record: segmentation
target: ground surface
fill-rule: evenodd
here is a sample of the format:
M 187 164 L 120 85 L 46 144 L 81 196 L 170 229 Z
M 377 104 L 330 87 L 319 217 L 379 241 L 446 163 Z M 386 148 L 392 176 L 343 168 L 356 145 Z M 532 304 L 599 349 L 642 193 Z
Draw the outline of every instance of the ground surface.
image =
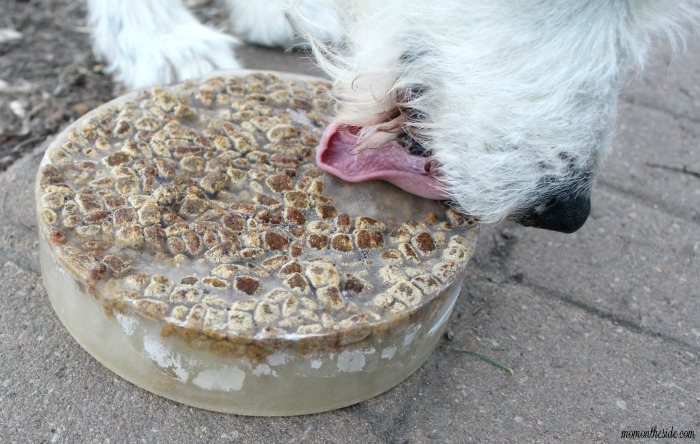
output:
M 700 437 L 700 93 L 700 44 L 695 43 L 672 63 L 669 51 L 658 49 L 647 73 L 627 85 L 620 106 L 620 126 L 615 148 L 598 180 L 591 218 L 582 230 L 569 236 L 505 225 L 485 229 L 443 343 L 419 371 L 391 391 L 355 406 L 324 414 L 286 418 L 253 418 L 219 414 L 179 405 L 134 387 L 100 365 L 76 344 L 54 315 L 40 280 L 32 186 L 44 142 L 72 120 L 118 93 L 91 54 L 80 1 L 2 1 L 0 5 L 0 324 L 0 442 L 355 442 L 359 443 L 486 442 L 530 442 L 615 441 L 623 430 L 671 429 L 692 430 Z M 240 51 L 248 67 L 314 72 L 313 66 L 296 55 L 246 46 Z M 479 350 L 513 367 L 512 376 L 475 357 L 454 352 L 452 348 Z M 210 8 L 198 11 L 205 19 L 225 24 Z

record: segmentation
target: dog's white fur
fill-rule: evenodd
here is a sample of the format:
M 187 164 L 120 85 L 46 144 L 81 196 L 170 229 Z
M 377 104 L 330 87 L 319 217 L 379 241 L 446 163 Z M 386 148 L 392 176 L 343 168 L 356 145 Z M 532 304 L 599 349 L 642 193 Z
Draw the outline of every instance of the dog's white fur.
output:
M 369 146 L 407 132 L 429 149 L 448 192 L 464 211 L 477 216 L 484 222 L 494 222 L 524 213 L 557 194 L 589 193 L 596 171 L 612 143 L 618 91 L 628 71 L 642 66 L 649 44 L 656 35 L 668 34 L 675 43 L 682 34 L 679 22 L 699 16 L 698 0 L 488 0 L 338 0 L 265 1 L 229 0 L 234 27 L 244 40 L 272 46 L 288 46 L 299 33 L 310 33 L 318 61 L 334 81 L 334 94 L 341 103 L 339 121 L 363 127 L 363 144 Z M 117 78 L 131 88 L 201 76 L 214 68 L 227 69 L 238 67 L 229 47 L 233 39 L 199 24 L 178 0 L 140 0 L 137 7 L 129 0 L 89 0 L 96 51 L 106 59 Z
M 184 6 L 180 1 L 164 0 L 147 0 L 135 2 L 128 0 L 88 0 L 89 12 L 89 21 L 93 28 L 93 42 L 95 52 L 108 62 L 107 71 L 115 73 L 115 79 L 130 88 L 137 88 L 195 78 L 218 69 L 239 69 L 240 65 L 234 56 L 231 47 L 238 43 L 237 39 L 224 33 L 202 25 Z

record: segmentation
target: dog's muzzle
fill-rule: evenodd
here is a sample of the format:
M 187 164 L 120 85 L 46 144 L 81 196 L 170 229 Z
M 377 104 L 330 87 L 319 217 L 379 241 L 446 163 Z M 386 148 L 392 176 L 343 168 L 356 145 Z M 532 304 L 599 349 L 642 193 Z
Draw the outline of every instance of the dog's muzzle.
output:
M 586 221 L 590 213 L 591 206 L 590 199 L 590 189 L 576 193 L 558 193 L 555 197 L 545 200 L 543 204 L 539 204 L 514 219 L 516 222 L 524 226 L 539 228 L 566 233 L 573 233 L 582 227 Z

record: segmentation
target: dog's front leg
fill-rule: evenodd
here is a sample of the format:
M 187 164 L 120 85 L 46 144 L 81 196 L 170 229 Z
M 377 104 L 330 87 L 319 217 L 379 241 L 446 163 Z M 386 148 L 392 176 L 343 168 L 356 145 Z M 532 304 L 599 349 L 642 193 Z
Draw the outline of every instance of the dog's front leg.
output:
M 160 84 L 166 84 L 199 77 L 217 69 L 236 69 L 240 67 L 234 56 L 232 48 L 237 42 L 235 38 L 201 24 L 186 8 L 180 0 L 88 0 L 89 21 L 93 29 L 94 52 L 108 64 L 108 70 L 114 74 L 115 78 L 129 88 L 137 88 Z

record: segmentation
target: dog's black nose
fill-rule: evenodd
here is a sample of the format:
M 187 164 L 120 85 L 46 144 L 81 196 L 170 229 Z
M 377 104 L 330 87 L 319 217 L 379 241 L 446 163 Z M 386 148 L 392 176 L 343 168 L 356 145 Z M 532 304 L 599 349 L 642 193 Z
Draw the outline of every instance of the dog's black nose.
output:
M 566 233 L 573 233 L 582 227 L 588 218 L 591 209 L 590 196 L 590 192 L 584 192 L 573 195 L 567 194 L 560 194 L 554 197 L 519 216 L 515 221 L 522 225 Z

